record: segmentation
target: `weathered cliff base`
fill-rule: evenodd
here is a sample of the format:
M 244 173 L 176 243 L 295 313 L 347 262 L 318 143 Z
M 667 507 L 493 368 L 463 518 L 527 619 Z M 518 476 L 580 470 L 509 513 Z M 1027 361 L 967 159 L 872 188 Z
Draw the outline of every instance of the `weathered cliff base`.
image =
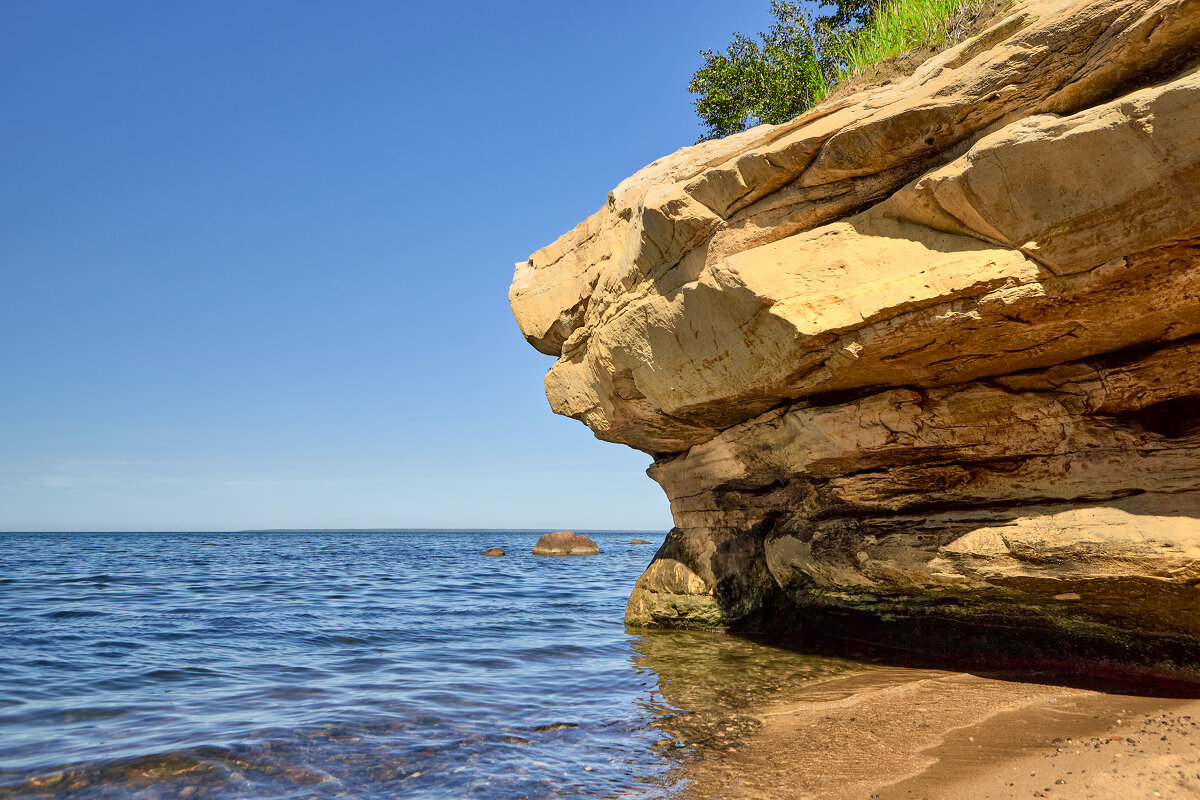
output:
M 616 187 L 601 210 L 517 267 L 509 299 L 529 343 L 557 358 L 545 381 L 552 409 L 585 422 L 599 438 L 636 447 L 655 456 L 649 472 L 669 496 L 676 526 L 632 592 L 626 619 L 636 625 L 787 630 L 791 637 L 839 648 L 863 642 L 992 662 L 1059 661 L 1189 676 L 1200 670 L 1200 0 L 1029 0 L 984 33 L 937 56 L 900 82 L 843 98 L 794 121 L 687 148 L 650 165 Z

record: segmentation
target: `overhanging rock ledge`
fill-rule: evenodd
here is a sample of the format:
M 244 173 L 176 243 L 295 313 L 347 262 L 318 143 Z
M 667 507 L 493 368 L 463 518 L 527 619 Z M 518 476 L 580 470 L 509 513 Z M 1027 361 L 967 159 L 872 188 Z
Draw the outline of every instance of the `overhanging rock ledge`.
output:
M 669 497 L 676 525 L 629 597 L 626 620 L 638 625 L 785 629 L 807 642 L 870 641 L 930 651 L 968 651 L 992 661 L 1021 656 L 1141 663 L 1157 673 L 1200 674 L 1200 0 L 1028 1 L 987 32 L 931 59 L 907 79 L 823 105 L 797 120 L 682 149 L 622 181 L 598 212 L 517 267 L 508 297 L 529 343 L 557 359 L 545 379 L 552 410 L 582 420 L 601 438 L 653 454 L 650 473 Z

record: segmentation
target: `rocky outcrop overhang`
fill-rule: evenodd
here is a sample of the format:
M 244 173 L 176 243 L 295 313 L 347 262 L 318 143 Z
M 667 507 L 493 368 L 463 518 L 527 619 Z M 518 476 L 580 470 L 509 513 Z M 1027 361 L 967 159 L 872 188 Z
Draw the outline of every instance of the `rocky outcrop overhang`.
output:
M 869 639 L 873 620 L 902 639 L 933 621 L 1044 632 L 1046 638 L 1115 644 L 1125 653 L 1200 665 L 1200 159 L 1200 0 L 1029 1 L 983 34 L 937 56 L 904 81 L 851 96 L 791 122 L 680 150 L 623 181 L 597 213 L 517 267 L 509 297 L 525 338 L 557 360 L 545 380 L 552 408 L 586 423 L 597 436 L 654 454 L 650 473 L 670 498 L 676 526 L 633 592 L 626 616 L 636 624 L 719 626 L 782 623 L 836 637 L 839 625 Z

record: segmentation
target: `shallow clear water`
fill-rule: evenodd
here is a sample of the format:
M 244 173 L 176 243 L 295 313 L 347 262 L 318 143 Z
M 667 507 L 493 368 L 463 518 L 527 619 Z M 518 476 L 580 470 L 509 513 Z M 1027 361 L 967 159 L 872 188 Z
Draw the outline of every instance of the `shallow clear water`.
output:
M 260 798 L 387 797 L 662 797 L 686 784 L 676 769 L 707 748 L 734 748 L 755 723 L 744 711 L 750 701 L 850 667 L 842 663 L 775 650 L 717 634 L 632 631 L 622 625 L 624 602 L 655 547 L 629 545 L 630 532 L 591 534 L 603 550 L 600 556 L 545 558 L 530 555 L 537 532 L 432 531 L 387 533 L 0 534 L 0 797 Z M 501 559 L 479 556 L 492 545 L 510 553 Z M 658 545 L 663 535 L 638 534 Z

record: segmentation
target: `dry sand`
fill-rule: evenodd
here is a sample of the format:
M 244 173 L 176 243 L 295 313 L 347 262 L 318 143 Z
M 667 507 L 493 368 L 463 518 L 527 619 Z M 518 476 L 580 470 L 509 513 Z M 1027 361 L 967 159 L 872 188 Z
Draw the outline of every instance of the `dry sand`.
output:
M 757 731 L 725 747 L 712 747 L 683 769 L 684 798 L 806 798 L 812 800 L 986 800 L 994 798 L 1200 798 L 1200 700 L 1122 694 L 957 672 L 874 667 L 861 672 L 812 684 L 784 704 L 754 711 L 763 724 Z

